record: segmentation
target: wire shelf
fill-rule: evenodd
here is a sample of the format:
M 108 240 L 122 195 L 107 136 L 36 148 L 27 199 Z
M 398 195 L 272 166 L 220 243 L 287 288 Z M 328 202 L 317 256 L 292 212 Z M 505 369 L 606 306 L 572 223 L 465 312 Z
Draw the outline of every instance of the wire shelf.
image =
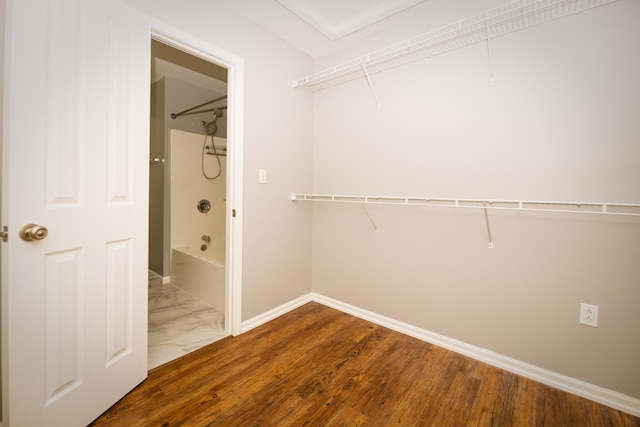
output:
M 551 201 L 495 200 L 412 197 L 380 196 L 338 195 L 314 194 L 304 194 L 290 193 L 290 200 L 295 201 L 322 202 L 327 203 L 344 203 L 359 204 L 364 210 L 376 233 L 380 231 L 378 224 L 366 206 L 370 204 L 404 206 L 422 206 L 446 208 L 461 208 L 481 210 L 484 214 L 489 249 L 495 248 L 488 210 L 526 211 L 583 214 L 612 215 L 623 216 L 640 217 L 640 204 L 606 203 Z
M 293 82 L 293 87 L 311 87 L 319 90 L 360 78 L 365 77 L 366 72 L 372 74 L 409 63 L 424 59 L 456 49 L 482 42 L 552 20 L 617 1 L 619 0 L 517 0 L 485 12 L 393 45 L 375 51 L 366 55 L 304 77 Z
M 570 213 L 579 213 L 628 216 L 640 217 L 640 204 L 608 203 L 586 202 L 550 201 L 501 200 L 481 199 L 445 198 L 411 197 L 377 196 L 339 195 L 311 194 L 290 193 L 291 201 L 300 201 L 323 202 L 394 205 L 438 207 L 507 210 Z

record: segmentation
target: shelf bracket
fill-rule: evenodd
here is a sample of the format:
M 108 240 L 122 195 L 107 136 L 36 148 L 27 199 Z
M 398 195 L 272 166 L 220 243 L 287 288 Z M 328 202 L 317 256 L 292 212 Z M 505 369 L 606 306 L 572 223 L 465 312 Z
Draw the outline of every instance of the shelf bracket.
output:
M 486 225 L 489 242 L 488 248 L 492 249 L 494 247 L 491 230 L 490 225 L 487 208 L 486 206 L 486 202 L 483 202 L 483 208 L 485 219 L 485 223 Z
M 380 232 L 379 231 L 379 229 L 377 225 L 366 206 L 363 200 L 360 204 L 367 215 L 370 221 L 374 228 L 376 233 Z
M 364 63 L 362 63 L 361 66 L 370 89 L 375 99 L 377 108 L 380 109 L 381 105 L 381 104 L 378 97 L 376 92 L 373 86 L 369 75 L 366 67 Z
M 487 19 L 485 22 L 486 35 L 487 53 L 488 57 L 489 75 L 489 84 L 493 85 L 495 82 L 494 77 L 494 73 L 492 61 L 492 49 L 490 31 L 490 25 Z

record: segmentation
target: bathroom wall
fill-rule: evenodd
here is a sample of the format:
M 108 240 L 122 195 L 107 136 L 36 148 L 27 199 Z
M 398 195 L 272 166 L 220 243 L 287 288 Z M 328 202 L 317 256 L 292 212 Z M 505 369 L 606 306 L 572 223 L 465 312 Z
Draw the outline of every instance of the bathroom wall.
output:
M 152 161 L 155 159 L 165 159 L 165 137 L 164 114 L 165 84 L 164 79 L 152 84 L 150 95 L 151 102 L 150 109 L 150 137 L 149 198 L 149 269 L 161 276 L 167 276 L 169 272 L 164 270 L 164 216 L 165 163 Z
M 223 82 L 219 82 L 217 90 L 212 90 L 198 86 L 189 82 L 168 76 L 163 78 L 165 86 L 165 98 L 164 102 L 165 110 L 165 130 L 175 129 L 204 134 L 204 129 L 201 121 L 211 121 L 213 117 L 213 112 L 185 115 L 172 119 L 170 114 L 180 112 L 216 98 L 226 94 L 227 90 L 227 84 Z M 225 109 L 222 116 L 216 122 L 218 129 L 215 135 L 226 139 L 227 133 L 227 115 Z M 200 108 L 204 110 L 216 107 L 226 106 L 226 101 L 222 100 L 216 103 Z
M 221 96 L 226 93 L 226 83 L 219 81 L 219 91 L 208 89 L 174 78 L 166 76 L 152 84 L 151 93 L 151 135 L 150 158 L 166 159 L 164 163 L 150 163 L 150 215 L 149 226 L 150 230 L 149 257 L 150 269 L 167 278 L 170 274 L 170 242 L 171 199 L 164 197 L 169 193 L 164 189 L 170 186 L 169 170 L 171 163 L 168 154 L 171 129 L 180 129 L 204 136 L 203 120 L 212 121 L 212 113 L 207 113 L 187 115 L 172 119 L 170 114 L 180 112 Z M 215 136 L 226 137 L 227 119 L 226 109 L 217 121 L 218 129 Z M 227 105 L 222 101 L 213 105 L 218 106 Z M 207 106 L 202 109 L 211 108 Z
M 125 0 L 126 3 L 148 15 L 244 59 L 244 109 L 243 113 L 244 133 L 244 205 L 235 207 L 241 214 L 243 224 L 242 320 L 247 320 L 290 301 L 311 291 L 311 209 L 293 206 L 288 197 L 291 191 L 310 191 L 312 179 L 312 92 L 292 90 L 291 81 L 312 72 L 313 60 L 255 24 L 239 17 L 225 9 L 224 2 L 205 0 L 186 0 L 179 2 L 158 2 L 154 0 Z M 258 169 L 267 169 L 268 184 L 258 184 Z
M 314 193 L 640 203 L 640 120 L 640 26 L 640 2 L 624 0 L 492 40 L 495 84 L 490 85 L 486 45 L 478 44 L 371 76 L 382 105 L 379 110 L 364 79 L 316 92 L 314 100 Z M 315 204 L 313 208 L 313 288 L 314 292 L 559 373 L 640 399 L 640 311 L 636 309 L 640 296 L 640 218 L 516 212 L 489 212 L 495 247 L 490 250 L 483 211 L 385 206 L 369 207 L 381 231 L 376 233 L 360 205 Z M 403 31 L 419 34 L 438 27 L 424 26 L 438 16 L 448 17 L 450 23 L 478 12 L 477 8 L 488 1 L 423 2 Z M 366 53 L 392 43 L 400 30 L 392 25 L 388 31 L 317 62 L 320 69 Z M 578 324 L 579 303 L 600 305 L 598 329 Z

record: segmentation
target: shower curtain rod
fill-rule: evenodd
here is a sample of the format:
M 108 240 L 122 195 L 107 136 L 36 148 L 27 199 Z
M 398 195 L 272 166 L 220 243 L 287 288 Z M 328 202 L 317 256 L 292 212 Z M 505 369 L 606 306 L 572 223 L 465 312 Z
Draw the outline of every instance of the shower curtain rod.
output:
M 178 113 L 171 113 L 171 119 L 175 119 L 180 116 L 184 115 L 201 113 L 213 111 L 214 109 L 203 110 L 197 111 L 192 111 L 199 108 L 216 102 L 227 98 L 227 94 L 220 97 L 198 105 Z M 224 106 L 219 108 L 225 109 L 228 107 Z

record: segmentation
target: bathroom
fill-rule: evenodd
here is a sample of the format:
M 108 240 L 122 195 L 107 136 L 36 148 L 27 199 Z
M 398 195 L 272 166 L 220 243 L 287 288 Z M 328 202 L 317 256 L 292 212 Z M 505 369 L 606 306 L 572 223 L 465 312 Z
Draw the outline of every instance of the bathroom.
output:
M 226 198 L 227 176 L 226 140 L 227 132 L 227 70 L 211 63 L 154 40 L 152 44 L 149 212 L 149 345 L 148 365 L 151 369 L 228 335 L 225 309 L 226 271 Z

